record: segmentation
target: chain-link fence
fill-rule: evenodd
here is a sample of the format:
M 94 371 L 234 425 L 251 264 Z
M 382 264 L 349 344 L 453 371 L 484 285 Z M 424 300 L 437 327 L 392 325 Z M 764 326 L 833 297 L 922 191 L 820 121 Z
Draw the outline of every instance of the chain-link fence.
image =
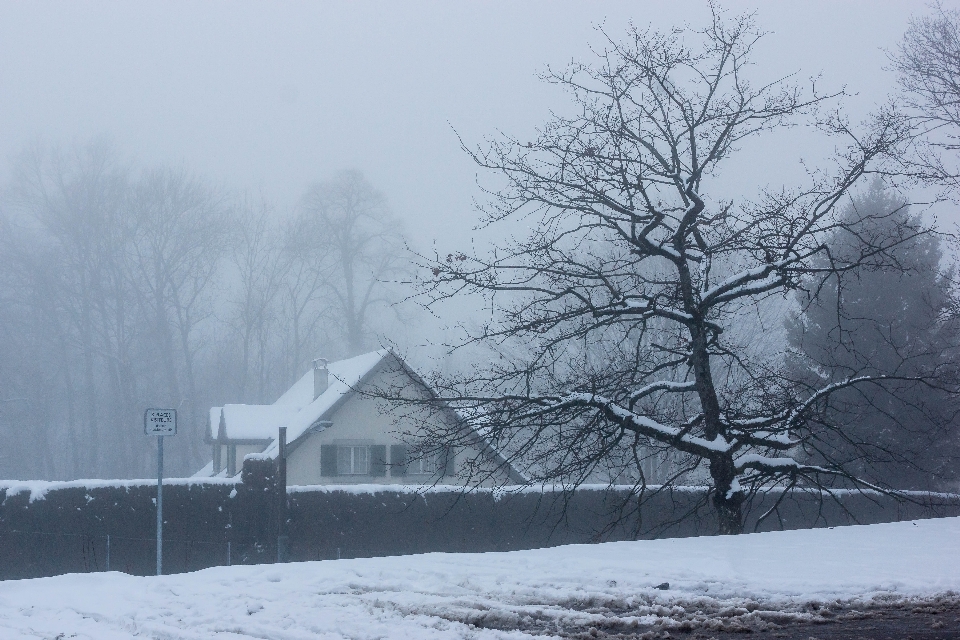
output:
M 109 535 L 98 535 L 9 530 L 0 532 L 0 578 L 28 578 L 78 572 L 117 571 L 139 575 L 149 575 L 156 572 L 156 538 Z M 238 563 L 249 551 L 251 544 L 238 544 L 233 541 L 217 541 L 170 539 L 164 538 L 163 547 L 165 573 L 177 573 L 202 569 L 208 567 Z
M 117 571 L 134 575 L 154 575 L 156 568 L 156 538 L 113 535 L 98 535 L 9 530 L 0 533 L 0 579 L 24 579 L 72 573 Z M 210 567 L 271 562 L 276 560 L 276 546 L 249 540 L 213 541 L 169 538 L 165 536 L 163 542 L 163 562 L 165 574 L 188 572 Z M 308 544 L 298 541 L 290 551 L 289 561 L 312 561 L 375 557 L 398 554 L 397 550 L 387 551 L 381 548 L 339 547 Z

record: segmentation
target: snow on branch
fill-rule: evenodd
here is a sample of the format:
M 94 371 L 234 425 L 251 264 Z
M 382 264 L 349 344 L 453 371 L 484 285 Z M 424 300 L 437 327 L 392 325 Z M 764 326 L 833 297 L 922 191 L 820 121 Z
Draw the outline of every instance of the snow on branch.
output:
M 707 457 L 712 454 L 730 451 L 732 446 L 722 435 L 718 435 L 714 441 L 689 434 L 686 430 L 665 425 L 645 416 L 636 413 L 601 395 L 585 393 L 573 393 L 561 397 L 551 408 L 560 408 L 566 406 L 587 406 L 599 409 L 609 418 L 629 430 L 634 431 L 658 441 L 671 444 L 677 448 L 694 454 Z
M 782 281 L 782 275 L 771 279 L 770 275 L 784 268 L 790 262 L 786 260 L 781 260 L 748 269 L 726 279 L 703 293 L 701 300 L 701 308 L 707 308 L 721 302 L 754 293 L 758 293 L 779 285 Z
M 649 395 L 658 391 L 678 392 L 695 391 L 695 381 L 691 380 L 686 382 L 664 381 L 658 381 L 644 386 L 630 395 L 631 405 L 637 401 Z

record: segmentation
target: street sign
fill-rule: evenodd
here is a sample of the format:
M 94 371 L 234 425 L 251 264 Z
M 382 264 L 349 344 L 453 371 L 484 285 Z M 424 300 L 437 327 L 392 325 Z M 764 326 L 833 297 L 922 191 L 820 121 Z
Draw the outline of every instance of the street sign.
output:
M 145 410 L 144 419 L 144 433 L 149 436 L 157 436 L 158 443 L 157 474 L 158 479 L 157 484 L 156 512 L 157 520 L 156 526 L 157 562 L 156 574 L 162 576 L 162 553 L 163 545 L 162 541 L 163 519 L 162 513 L 163 497 L 163 444 L 164 436 L 172 436 L 177 434 L 177 415 L 175 409 L 162 409 L 150 408 Z
M 158 409 L 152 408 L 146 410 L 144 416 L 144 429 L 145 435 L 156 436 L 169 436 L 176 435 L 177 429 L 177 415 L 175 409 Z

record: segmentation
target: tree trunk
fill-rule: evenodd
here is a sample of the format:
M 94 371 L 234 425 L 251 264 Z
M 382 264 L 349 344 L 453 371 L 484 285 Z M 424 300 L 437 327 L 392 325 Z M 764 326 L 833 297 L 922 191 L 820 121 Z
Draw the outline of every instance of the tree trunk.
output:
M 98 425 L 99 404 L 96 383 L 92 322 L 89 298 L 90 294 L 88 287 L 82 287 L 83 297 L 80 301 L 80 336 L 86 408 L 86 439 L 81 445 L 88 450 L 83 457 L 84 467 L 82 473 L 94 475 L 100 472 L 97 466 L 98 458 L 98 452 L 101 446 Z
M 177 404 L 181 398 L 181 395 L 174 357 L 173 341 L 162 300 L 157 299 L 158 308 L 156 321 L 162 353 L 161 353 L 168 390 L 169 397 L 167 402 Z
M 347 330 L 348 356 L 357 355 L 363 351 L 362 329 L 361 325 L 362 321 L 358 316 L 358 311 L 356 307 L 356 293 L 354 287 L 353 255 L 347 255 L 346 250 L 341 250 L 345 252 L 342 263 L 344 278 L 346 305 L 344 312 L 344 318 Z
M 742 506 L 745 498 L 739 487 L 733 484 L 736 478 L 734 463 L 731 456 L 718 456 L 710 461 L 710 470 L 715 490 L 712 500 L 717 513 L 718 521 L 718 534 L 723 535 L 735 535 L 743 532 L 743 521 Z

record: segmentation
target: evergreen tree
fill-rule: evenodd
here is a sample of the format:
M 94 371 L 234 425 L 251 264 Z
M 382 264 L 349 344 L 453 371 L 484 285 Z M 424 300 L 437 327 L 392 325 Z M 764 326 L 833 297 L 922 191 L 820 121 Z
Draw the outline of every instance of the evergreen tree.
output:
M 855 376 L 885 374 L 894 378 L 843 390 L 834 399 L 830 420 L 846 424 L 844 431 L 826 431 L 823 438 L 806 445 L 810 463 L 841 456 L 865 478 L 906 489 L 937 487 L 955 478 L 954 462 L 957 452 L 957 403 L 947 385 L 956 379 L 957 346 L 960 342 L 960 325 L 950 312 L 953 296 L 950 274 L 942 271 L 943 256 L 939 237 L 927 234 L 904 243 L 895 250 L 896 268 L 879 264 L 819 282 L 819 291 L 801 290 L 797 296 L 801 311 L 788 323 L 789 354 L 787 370 L 799 385 L 814 388 Z M 877 183 L 846 207 L 843 224 L 831 240 L 828 260 L 843 262 L 844 256 L 863 244 L 881 246 L 901 229 L 912 227 L 917 222 L 905 204 Z M 897 377 L 930 376 L 945 383 L 898 381 Z

